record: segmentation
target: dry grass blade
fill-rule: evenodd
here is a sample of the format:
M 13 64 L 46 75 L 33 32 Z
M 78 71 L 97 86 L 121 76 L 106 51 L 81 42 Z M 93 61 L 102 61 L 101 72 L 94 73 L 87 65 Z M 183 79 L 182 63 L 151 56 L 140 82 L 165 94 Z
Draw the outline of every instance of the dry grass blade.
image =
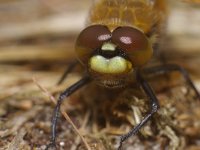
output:
M 79 130 L 72 121 L 68 115 L 65 111 L 61 109 L 61 112 L 62 114 L 69 123 L 71 124 L 75 131 L 80 137 L 85 145 L 87 149 L 87 150 L 91 150 L 90 146 L 89 145 L 86 141 L 84 137 L 83 137 L 79 131 Z M 35 77 L 33 77 L 33 80 L 35 84 L 40 88 L 38 89 L 41 89 L 44 94 L 49 97 L 54 104 L 56 104 L 56 100 L 55 100 L 54 96 L 51 95 L 48 91 L 48 90 L 41 86 L 37 81 Z

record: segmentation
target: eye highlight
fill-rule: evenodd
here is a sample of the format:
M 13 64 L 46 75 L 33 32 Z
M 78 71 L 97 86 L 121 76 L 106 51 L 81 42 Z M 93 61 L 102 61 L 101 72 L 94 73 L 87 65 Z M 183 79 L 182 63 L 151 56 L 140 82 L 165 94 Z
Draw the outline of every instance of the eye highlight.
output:
M 145 64 L 151 57 L 153 53 L 153 50 L 151 44 L 145 34 L 139 30 L 135 28 L 126 26 L 124 27 L 119 27 L 115 29 L 112 33 L 112 37 L 111 41 L 115 44 L 116 44 L 118 48 L 124 51 L 130 59 L 134 66 L 141 66 Z
M 93 25 L 84 29 L 79 35 L 77 39 L 75 48 L 79 59 L 84 63 L 86 63 L 91 55 L 94 51 L 95 50 L 102 46 L 103 43 L 110 40 L 111 36 L 111 33 L 107 27 L 102 25 Z
M 132 44 L 132 39 L 129 37 L 128 37 L 122 36 L 124 37 L 120 37 L 120 41 L 123 43 L 129 45 L 127 44 Z
M 137 29 L 130 27 L 119 27 L 115 29 L 112 34 L 112 41 L 116 44 L 121 48 L 126 51 L 127 51 L 144 50 L 147 46 L 148 45 L 148 41 L 143 33 Z

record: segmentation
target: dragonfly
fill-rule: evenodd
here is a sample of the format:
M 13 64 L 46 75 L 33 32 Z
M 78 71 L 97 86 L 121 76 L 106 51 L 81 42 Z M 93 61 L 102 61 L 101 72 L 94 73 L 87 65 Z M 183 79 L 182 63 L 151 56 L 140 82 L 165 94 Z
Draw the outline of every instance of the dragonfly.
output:
M 149 67 L 145 67 L 148 62 L 152 59 L 156 51 L 158 42 L 157 37 L 161 36 L 162 29 L 166 21 L 167 14 L 166 1 L 164 0 L 96 0 L 90 11 L 90 15 L 88 16 L 86 28 L 81 31 L 75 43 L 75 50 L 78 59 L 68 67 L 58 83 L 61 84 L 66 77 L 75 67 L 79 62 L 85 69 L 85 71 L 82 78 L 62 92 L 59 97 L 53 113 L 51 133 L 51 140 L 49 145 L 47 145 L 47 150 L 51 147 L 56 147 L 56 128 L 61 105 L 64 99 L 85 85 L 89 84 L 92 80 L 98 85 L 108 89 L 117 89 L 129 86 L 137 82 L 141 87 L 149 100 L 149 111 L 143 118 L 140 123 L 133 127 L 128 133 L 121 135 L 118 150 L 122 149 L 123 143 L 125 141 L 132 136 L 136 135 L 145 124 L 149 121 L 159 108 L 158 100 L 151 86 L 145 78 L 145 75 L 151 75 L 164 74 L 176 71 L 180 73 L 188 84 L 194 91 L 198 98 L 200 99 L 200 95 L 186 70 L 182 67 L 175 64 L 171 64 L 163 63 L 162 65 Z

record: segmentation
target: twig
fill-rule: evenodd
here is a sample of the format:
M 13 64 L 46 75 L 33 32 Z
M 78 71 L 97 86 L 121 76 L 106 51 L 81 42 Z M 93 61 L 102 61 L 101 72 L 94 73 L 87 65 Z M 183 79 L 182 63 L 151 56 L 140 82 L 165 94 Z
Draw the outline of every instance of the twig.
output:
M 79 129 L 77 129 L 77 128 L 68 115 L 65 111 L 61 109 L 61 112 L 62 114 L 65 118 L 72 126 L 77 134 L 79 135 L 85 145 L 87 149 L 87 150 L 91 150 L 90 146 L 88 144 L 84 138 L 79 131 Z M 56 100 L 55 100 L 54 96 L 51 95 L 48 91 L 48 90 L 41 86 L 37 81 L 35 77 L 32 78 L 34 82 L 39 88 L 40 89 L 42 90 L 45 95 L 49 97 L 54 104 L 56 104 Z

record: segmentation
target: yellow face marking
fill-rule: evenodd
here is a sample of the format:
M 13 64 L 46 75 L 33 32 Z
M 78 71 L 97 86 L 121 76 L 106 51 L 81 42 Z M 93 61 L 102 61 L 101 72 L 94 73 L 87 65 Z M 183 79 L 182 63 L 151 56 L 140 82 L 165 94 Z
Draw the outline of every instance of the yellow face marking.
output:
M 90 65 L 89 67 L 93 70 L 97 72 L 108 74 L 118 74 L 126 72 L 130 72 L 133 69 L 132 66 L 131 62 L 130 62 L 127 60 L 123 58 L 118 56 L 108 59 L 102 56 L 98 55 L 91 57 L 89 64 Z
M 112 43 L 108 42 L 107 42 L 103 44 L 101 48 L 101 50 L 114 51 L 115 51 L 116 47 L 116 45 Z

